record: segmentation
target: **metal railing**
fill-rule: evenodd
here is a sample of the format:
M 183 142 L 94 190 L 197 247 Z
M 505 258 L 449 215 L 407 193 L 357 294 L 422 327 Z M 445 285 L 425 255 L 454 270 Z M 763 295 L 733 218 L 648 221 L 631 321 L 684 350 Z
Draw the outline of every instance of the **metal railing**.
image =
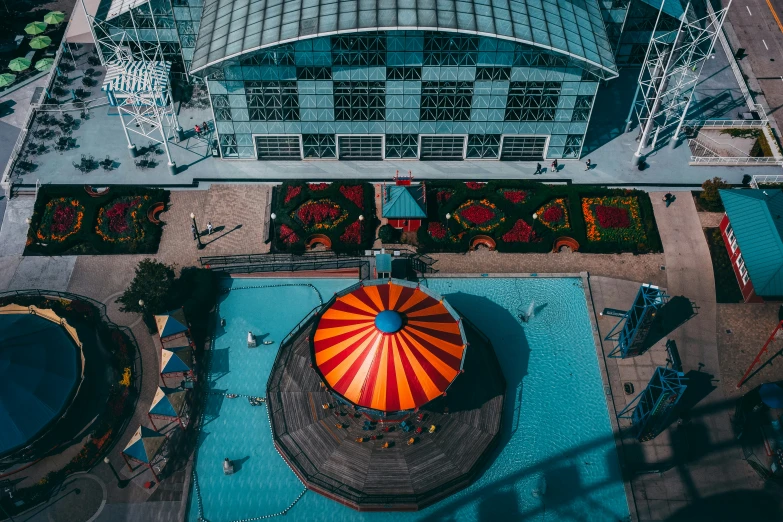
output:
M 324 252 L 307 253 L 299 255 L 284 253 L 280 254 L 272 253 L 222 256 L 207 256 L 198 258 L 202 267 L 212 267 L 251 264 L 289 262 L 298 261 L 309 261 L 329 259 L 357 257 L 344 254 L 338 254 L 330 251 Z
M 751 180 L 749 184 L 750 188 L 758 189 L 762 185 L 769 184 L 776 185 L 778 184 L 783 185 L 783 175 L 754 175 Z
M 359 268 L 359 278 L 364 279 L 370 278 L 370 266 L 369 261 L 361 258 L 340 258 L 338 259 L 308 260 L 303 260 L 280 262 L 267 262 L 238 265 L 220 266 L 209 266 L 213 271 L 231 274 L 253 274 L 251 273 L 314 271 L 323 270 L 334 270 L 350 268 Z
M 765 114 L 764 119 L 754 120 L 731 120 L 727 119 L 723 120 L 687 120 L 684 122 L 684 126 L 696 129 L 707 127 L 712 128 L 757 128 L 766 126 L 768 122 Z
M 783 165 L 783 160 L 779 160 L 773 157 L 763 157 L 759 158 L 749 157 L 705 157 L 691 156 L 689 163 L 691 164 L 714 165 L 743 165 L 747 166 L 760 165 Z

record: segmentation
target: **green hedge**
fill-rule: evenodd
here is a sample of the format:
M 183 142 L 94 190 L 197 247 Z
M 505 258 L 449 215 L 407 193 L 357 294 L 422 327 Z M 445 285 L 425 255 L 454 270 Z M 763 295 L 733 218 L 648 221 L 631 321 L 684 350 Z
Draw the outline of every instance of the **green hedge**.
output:
M 108 194 L 98 197 L 89 196 L 82 185 L 41 186 L 36 200 L 24 255 L 86 255 L 109 254 L 149 254 L 157 252 L 162 232 L 162 224 L 151 223 L 147 218 L 147 212 L 152 204 L 162 202 L 168 206 L 169 194 L 166 190 L 133 186 L 112 186 Z M 145 234 L 141 240 L 120 242 L 105 242 L 96 232 L 98 212 L 101 208 L 120 197 L 150 196 L 148 200 L 144 200 L 136 218 Z M 76 199 L 85 208 L 82 223 L 79 231 L 60 242 L 51 242 L 43 244 L 37 240 L 36 234 L 41 224 L 46 206 L 50 201 L 62 197 Z
M 371 247 L 375 239 L 375 232 L 379 223 L 376 214 L 374 186 L 369 183 L 353 180 L 332 183 L 322 190 L 311 190 L 308 183 L 298 182 L 286 182 L 274 188 L 273 201 L 273 211 L 276 215 L 274 237 L 274 246 L 277 251 L 296 253 L 303 253 L 305 249 L 305 242 L 312 234 L 324 234 L 332 241 L 332 250 L 336 252 L 355 253 Z M 307 231 L 292 215 L 305 202 L 328 198 L 348 213 L 348 217 L 331 230 Z M 339 240 L 344 233 L 347 227 L 358 220 L 359 215 L 363 215 L 361 244 L 346 244 Z M 361 209 L 341 193 L 340 187 L 344 186 L 348 187 L 360 184 L 363 188 L 363 208 Z M 286 244 L 281 237 L 280 229 L 283 224 L 294 230 L 299 239 L 295 244 Z M 286 203 L 285 199 L 289 188 L 301 188 L 301 192 Z
M 548 185 L 526 180 L 489 181 L 481 190 L 474 190 L 467 187 L 464 182 L 427 182 L 427 212 L 430 219 L 424 222 L 418 233 L 419 249 L 424 252 L 466 252 L 472 238 L 477 235 L 488 235 L 495 239 L 498 252 L 551 252 L 555 238 L 563 236 L 573 237 L 580 245 L 580 252 L 611 253 L 629 252 L 638 253 L 661 252 L 662 247 L 649 197 L 646 192 L 636 190 L 612 189 L 596 186 Z M 582 214 L 581 201 L 583 197 L 597 197 L 602 196 L 636 196 L 639 202 L 640 218 L 647 239 L 644 243 L 587 242 L 586 227 Z M 457 208 L 468 199 L 487 199 L 505 214 L 505 221 L 489 232 L 469 230 L 456 242 L 435 241 L 428 232 L 429 221 L 436 219 L 441 223 L 446 224 L 446 213 L 454 215 Z M 554 232 L 537 220 L 532 220 L 532 215 L 546 203 L 557 198 L 567 198 L 570 229 Z M 535 239 L 528 243 L 507 243 L 499 238 L 511 230 L 518 219 L 523 219 L 534 228 Z M 502 189 L 524 190 L 529 193 L 523 203 L 514 204 L 498 192 Z M 453 217 L 448 222 L 449 232 L 454 237 L 465 230 Z M 437 193 L 443 189 L 453 191 L 451 198 L 444 202 L 438 202 Z

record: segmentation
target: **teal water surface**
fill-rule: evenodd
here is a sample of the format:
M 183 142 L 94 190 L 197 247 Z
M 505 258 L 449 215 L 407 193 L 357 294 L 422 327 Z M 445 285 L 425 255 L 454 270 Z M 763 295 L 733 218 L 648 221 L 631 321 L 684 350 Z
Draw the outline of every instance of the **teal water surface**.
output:
M 473 485 L 418 513 L 359 513 L 310 491 L 285 513 L 285 521 L 346 522 L 523 520 L 528 521 L 616 521 L 628 519 L 629 512 L 619 469 L 582 282 L 579 278 L 432 278 L 423 283 L 442 295 L 491 339 L 508 384 L 501 439 L 490 463 Z M 264 396 L 267 380 L 280 341 L 320 300 L 327 301 L 334 292 L 356 282 L 349 279 L 239 279 L 230 281 L 231 291 L 220 298 L 220 316 L 227 320 L 225 328 L 217 326 L 210 385 L 217 394 L 208 396 L 197 455 L 196 469 L 197 485 L 192 486 L 188 521 L 198 521 L 200 496 L 204 519 L 214 522 L 227 522 L 280 513 L 301 495 L 303 486 L 274 448 L 265 406 L 252 407 L 245 398 L 227 399 L 218 392 Z M 248 350 L 245 339 L 249 330 L 275 344 Z M 235 475 L 223 476 L 222 461 L 227 457 L 239 463 Z M 532 309 L 534 316 L 525 324 L 518 316 Z

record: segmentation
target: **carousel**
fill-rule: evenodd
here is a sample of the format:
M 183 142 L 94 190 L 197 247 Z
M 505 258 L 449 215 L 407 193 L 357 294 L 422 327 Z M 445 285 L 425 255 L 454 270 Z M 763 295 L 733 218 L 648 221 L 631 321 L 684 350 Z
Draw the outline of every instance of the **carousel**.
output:
M 281 348 L 268 382 L 267 400 L 275 445 L 290 467 L 310 489 L 360 511 L 396 511 L 421 509 L 469 485 L 494 445 L 499 432 L 505 388 L 504 379 L 490 341 L 451 307 L 446 299 L 417 284 L 399 280 L 368 280 L 338 293 L 291 336 Z

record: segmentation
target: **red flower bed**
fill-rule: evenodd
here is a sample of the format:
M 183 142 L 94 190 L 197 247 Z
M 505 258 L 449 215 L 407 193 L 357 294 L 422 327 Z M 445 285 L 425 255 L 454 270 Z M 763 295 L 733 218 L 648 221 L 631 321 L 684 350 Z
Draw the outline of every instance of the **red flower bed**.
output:
M 309 190 L 314 191 L 321 191 L 326 189 L 330 185 L 327 183 L 318 183 L 316 184 L 308 184 L 308 186 Z
M 302 186 L 288 186 L 286 195 L 284 201 L 285 204 L 287 204 L 293 199 L 297 197 L 302 191 Z
M 504 198 L 512 203 L 517 204 L 524 202 L 527 197 L 527 192 L 522 190 L 504 190 L 503 193 Z
M 128 210 L 138 204 L 141 198 L 135 198 L 134 200 L 128 201 L 121 201 L 116 203 L 106 211 L 105 216 L 109 219 L 108 228 L 110 232 L 120 235 L 126 232 L 130 229 Z
M 434 239 L 438 240 L 442 240 L 446 238 L 448 231 L 445 225 L 439 222 L 431 222 L 428 226 L 428 232 Z
M 486 184 L 487 183 L 475 182 L 466 182 L 465 184 L 467 188 L 471 189 L 472 190 L 479 190 L 483 189 Z
M 52 217 L 52 222 L 50 229 L 52 233 L 60 235 L 70 230 L 74 223 L 76 216 L 76 207 L 69 205 L 58 205 L 56 208 Z
M 551 206 L 545 210 L 541 218 L 545 221 L 549 223 L 559 223 L 563 219 L 564 215 L 562 208 L 558 206 Z
M 280 238 L 285 244 L 290 245 L 298 242 L 299 238 L 297 234 L 287 225 L 284 224 L 280 226 Z
M 597 205 L 595 208 L 595 213 L 599 223 L 602 228 L 629 228 L 631 224 L 629 214 L 627 209 L 623 208 L 605 206 L 601 205 Z
M 518 242 L 528 243 L 532 239 L 534 235 L 532 227 L 522 219 L 519 219 L 511 230 L 502 236 L 502 240 L 509 243 Z
M 476 225 L 480 225 L 492 220 L 495 216 L 495 212 L 484 206 L 474 205 L 460 211 L 461 216 Z
M 296 215 L 306 228 L 321 223 L 334 221 L 340 216 L 341 212 L 338 206 L 320 201 L 322 202 L 312 202 L 304 204 L 296 211 Z
M 436 194 L 436 199 L 438 203 L 446 202 L 447 201 L 452 197 L 453 193 L 451 190 L 439 190 Z
M 340 241 L 344 243 L 357 244 L 361 243 L 361 223 L 357 221 L 346 227 L 345 232 L 340 237 Z
M 363 198 L 364 194 L 362 185 L 356 185 L 354 186 L 340 186 L 340 191 L 343 196 L 347 199 L 353 203 L 358 207 L 363 210 Z

